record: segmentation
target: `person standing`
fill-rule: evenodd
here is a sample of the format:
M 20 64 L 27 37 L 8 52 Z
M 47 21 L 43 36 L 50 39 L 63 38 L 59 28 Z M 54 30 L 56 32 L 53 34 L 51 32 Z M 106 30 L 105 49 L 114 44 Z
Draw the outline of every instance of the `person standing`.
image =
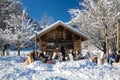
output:
M 63 43 L 60 48 L 61 50 L 63 59 L 61 60 L 65 61 L 65 49 L 63 45 Z

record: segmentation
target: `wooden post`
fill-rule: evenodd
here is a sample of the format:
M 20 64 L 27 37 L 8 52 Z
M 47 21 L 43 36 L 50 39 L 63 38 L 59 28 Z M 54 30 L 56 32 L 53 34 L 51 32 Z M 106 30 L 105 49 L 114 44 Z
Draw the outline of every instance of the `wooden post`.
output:
M 117 54 L 120 55 L 119 50 L 120 52 L 120 19 L 118 19 L 117 32 Z
M 39 38 L 39 47 L 42 52 L 42 41 L 40 37 Z
M 80 43 L 79 44 L 80 46 L 79 49 L 80 47 L 79 51 L 81 52 L 81 47 L 82 41 L 80 36 Z
M 107 29 L 106 20 L 107 19 L 103 18 L 102 19 L 104 25 L 105 31 L 105 39 L 106 51 L 106 58 L 109 62 L 109 55 L 108 42 L 108 36 Z
M 53 32 L 52 36 L 53 34 L 53 39 L 56 40 L 56 30 L 54 28 Z
M 106 48 L 106 58 L 109 59 L 109 55 L 108 42 L 108 36 L 107 29 L 107 25 L 105 25 L 105 36 Z
M 35 33 L 35 53 L 37 53 L 37 33 Z

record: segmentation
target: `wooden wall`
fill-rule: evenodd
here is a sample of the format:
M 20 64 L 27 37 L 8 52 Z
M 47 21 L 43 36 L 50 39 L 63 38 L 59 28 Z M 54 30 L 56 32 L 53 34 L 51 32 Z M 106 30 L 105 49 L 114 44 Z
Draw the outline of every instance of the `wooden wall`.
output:
M 74 41 L 74 50 L 77 51 L 81 50 L 81 40 L 78 40 Z
M 67 44 L 68 46 L 70 42 L 70 46 L 72 44 L 71 48 L 73 49 L 76 50 L 81 50 L 81 37 L 69 30 L 61 26 L 57 26 L 59 27 L 53 29 L 47 33 L 41 36 L 38 36 L 39 40 L 40 47 L 41 51 L 43 51 L 50 50 L 54 52 L 55 51 L 61 51 L 57 48 L 59 48 L 60 44 L 62 44 L 62 43 L 67 46 Z M 48 44 L 50 41 L 51 43 L 54 42 L 55 44 L 55 48 L 53 49 L 48 49 Z M 58 43 L 59 46 L 57 46 Z M 73 45 L 73 48 L 72 47 Z

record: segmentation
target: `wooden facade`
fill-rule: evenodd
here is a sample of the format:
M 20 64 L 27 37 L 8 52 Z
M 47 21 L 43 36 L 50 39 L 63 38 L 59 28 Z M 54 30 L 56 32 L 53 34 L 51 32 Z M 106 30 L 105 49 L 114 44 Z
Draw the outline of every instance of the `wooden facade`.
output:
M 59 52 L 60 50 L 60 46 L 63 45 L 64 45 L 64 46 L 66 50 L 67 51 L 71 50 L 69 49 L 80 51 L 81 49 L 81 42 L 87 40 L 88 38 L 84 35 L 70 26 L 69 26 L 64 23 L 60 21 L 59 21 L 55 23 L 42 30 L 38 33 L 36 39 L 37 37 L 37 42 L 39 42 L 40 48 L 41 51 L 54 52 Z M 34 39 L 35 39 L 35 36 L 31 37 Z

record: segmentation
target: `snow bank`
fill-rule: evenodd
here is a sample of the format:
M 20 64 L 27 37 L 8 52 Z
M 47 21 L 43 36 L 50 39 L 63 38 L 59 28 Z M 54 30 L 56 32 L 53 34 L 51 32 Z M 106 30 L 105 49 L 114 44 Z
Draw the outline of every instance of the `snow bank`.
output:
M 120 80 L 120 65 L 116 66 L 112 66 L 106 63 L 107 64 L 102 65 L 98 65 L 90 62 L 91 61 L 86 60 L 76 61 L 72 61 L 58 62 L 55 64 L 47 64 L 43 63 L 40 61 L 36 61 L 29 65 L 28 66 L 24 65 L 23 66 L 23 61 L 25 57 L 21 56 L 11 56 L 7 57 L 7 56 L 5 57 L 0 57 L 0 80 Z

